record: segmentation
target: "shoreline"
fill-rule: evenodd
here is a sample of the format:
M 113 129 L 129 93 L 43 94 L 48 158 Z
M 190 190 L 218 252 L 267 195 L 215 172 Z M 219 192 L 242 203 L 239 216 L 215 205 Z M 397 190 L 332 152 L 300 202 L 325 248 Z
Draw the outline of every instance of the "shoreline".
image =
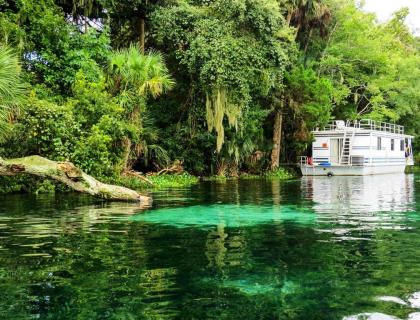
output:
M 108 178 L 104 177 L 99 178 L 106 183 L 110 183 L 140 191 L 153 191 L 165 189 L 182 188 L 191 186 L 203 181 L 211 181 L 220 182 L 241 180 L 275 179 L 284 180 L 288 180 L 298 177 L 297 173 L 287 169 L 279 168 L 279 170 L 262 172 L 261 174 L 251 174 L 241 171 L 237 177 L 219 176 L 215 175 L 211 176 L 196 176 L 186 172 L 172 175 L 168 174 L 146 176 L 154 184 L 152 185 L 138 178 L 134 177 L 121 176 Z M 0 194 L 45 194 L 58 192 L 65 193 L 71 191 L 58 183 L 48 180 L 44 180 L 28 176 L 20 177 L 0 177 Z
M 240 172 L 238 176 L 234 177 L 213 175 L 211 176 L 196 176 L 186 172 L 179 174 L 165 174 L 158 176 L 146 176 L 153 182 L 153 186 L 138 178 L 123 176 L 107 178 L 101 178 L 105 183 L 110 183 L 140 191 L 155 191 L 167 189 L 172 189 L 189 187 L 197 184 L 201 182 L 224 182 L 246 180 L 273 179 L 277 179 L 283 181 L 294 179 L 300 176 L 299 171 L 283 168 L 273 171 L 265 171 L 259 174 L 252 174 L 245 172 Z M 15 194 L 38 194 L 61 193 L 67 193 L 72 191 L 59 184 L 48 180 L 42 180 L 27 176 L 22 177 L 0 177 L 0 195 Z M 416 174 L 420 173 L 420 165 L 407 167 L 406 174 Z

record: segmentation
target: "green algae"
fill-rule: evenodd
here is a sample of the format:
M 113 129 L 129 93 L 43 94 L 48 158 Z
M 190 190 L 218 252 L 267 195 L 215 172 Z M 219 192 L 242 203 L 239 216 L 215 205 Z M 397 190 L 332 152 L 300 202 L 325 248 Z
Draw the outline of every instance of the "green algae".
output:
M 297 285 L 291 281 L 284 281 L 280 282 L 272 277 L 266 274 L 258 275 L 253 275 L 249 274 L 239 279 L 229 279 L 223 280 L 218 284 L 222 287 L 231 289 L 235 289 L 242 293 L 250 296 L 270 294 L 273 295 L 282 296 L 292 294 L 299 289 Z
M 215 204 L 213 205 L 200 205 L 184 207 L 166 208 L 157 209 L 144 212 L 131 217 L 130 220 L 158 224 L 174 226 L 179 228 L 192 226 L 204 228 L 213 226 L 222 225 L 228 227 L 240 227 L 286 221 L 302 224 L 314 224 L 316 221 L 316 216 L 312 211 L 294 206 L 268 206 L 246 205 L 224 204 Z

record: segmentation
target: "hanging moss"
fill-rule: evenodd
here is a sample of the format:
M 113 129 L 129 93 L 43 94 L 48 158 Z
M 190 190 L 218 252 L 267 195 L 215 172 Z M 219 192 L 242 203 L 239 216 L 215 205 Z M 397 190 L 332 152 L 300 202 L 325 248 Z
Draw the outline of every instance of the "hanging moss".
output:
M 222 147 L 224 143 L 224 138 L 225 138 L 223 121 L 226 115 L 229 127 L 233 127 L 238 131 L 238 120 L 241 114 L 241 108 L 239 105 L 235 104 L 229 102 L 227 90 L 223 88 L 219 88 L 212 93 L 206 95 L 206 118 L 208 126 L 208 129 L 211 133 L 214 129 L 217 135 L 217 152 L 220 152 Z

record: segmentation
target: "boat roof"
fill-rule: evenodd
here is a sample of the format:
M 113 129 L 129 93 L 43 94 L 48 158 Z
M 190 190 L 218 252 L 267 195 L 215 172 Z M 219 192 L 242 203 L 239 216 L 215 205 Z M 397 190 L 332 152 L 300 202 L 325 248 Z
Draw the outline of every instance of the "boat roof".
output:
M 414 138 L 413 136 L 405 134 L 405 130 L 404 126 L 399 125 L 390 123 L 382 122 L 377 121 L 369 119 L 364 119 L 360 120 L 349 120 L 345 121 L 341 120 L 335 120 L 329 123 L 328 125 L 321 129 L 318 128 L 312 132 L 315 134 L 318 133 L 324 133 L 331 132 L 329 133 L 345 132 L 346 130 L 367 131 L 387 133 L 405 137 L 410 138 Z

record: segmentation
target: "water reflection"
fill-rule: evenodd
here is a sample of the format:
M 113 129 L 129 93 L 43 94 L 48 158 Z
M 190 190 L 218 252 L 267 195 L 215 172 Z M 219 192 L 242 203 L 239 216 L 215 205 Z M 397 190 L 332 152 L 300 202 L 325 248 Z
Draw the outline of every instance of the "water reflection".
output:
M 420 220 L 416 208 L 416 182 L 413 176 L 401 176 L 310 178 L 293 181 L 266 180 L 201 184 L 190 189 L 160 192 L 156 194 L 154 208 L 146 210 L 124 203 L 107 204 L 103 202 L 72 195 L 47 197 L 12 196 L 0 199 L 0 319 L 223 319 L 277 319 L 334 320 L 349 316 L 391 315 L 400 319 L 412 319 L 417 311 L 420 286 L 418 259 L 420 252 Z
M 394 175 L 359 176 L 351 177 L 303 177 L 301 183 L 301 189 L 303 197 L 313 202 L 312 209 L 319 214 L 318 220 L 328 227 L 320 226 L 319 231 L 331 233 L 338 235 L 337 240 L 370 240 L 365 237 L 354 237 L 350 234 L 355 231 L 364 231 L 366 236 L 369 232 L 379 229 L 387 229 L 400 230 L 410 228 L 407 220 L 416 221 L 420 217 L 416 214 L 415 191 L 415 181 L 413 175 L 398 174 Z
M 356 176 L 318 177 L 307 176 L 302 178 L 301 182 L 302 196 L 314 202 L 313 209 L 318 212 L 324 213 L 333 212 L 360 213 L 385 212 L 400 212 L 415 211 L 414 200 L 414 175 L 396 174 L 388 175 Z
M 420 292 L 416 292 L 408 297 L 407 302 L 402 299 L 397 297 L 387 296 L 378 297 L 376 300 L 384 302 L 393 303 L 406 307 L 413 309 L 420 309 Z M 342 320 L 403 320 L 394 316 L 377 312 L 372 313 L 363 313 L 355 315 L 349 316 L 345 316 Z M 420 320 L 420 312 L 413 312 L 408 314 L 407 320 Z

